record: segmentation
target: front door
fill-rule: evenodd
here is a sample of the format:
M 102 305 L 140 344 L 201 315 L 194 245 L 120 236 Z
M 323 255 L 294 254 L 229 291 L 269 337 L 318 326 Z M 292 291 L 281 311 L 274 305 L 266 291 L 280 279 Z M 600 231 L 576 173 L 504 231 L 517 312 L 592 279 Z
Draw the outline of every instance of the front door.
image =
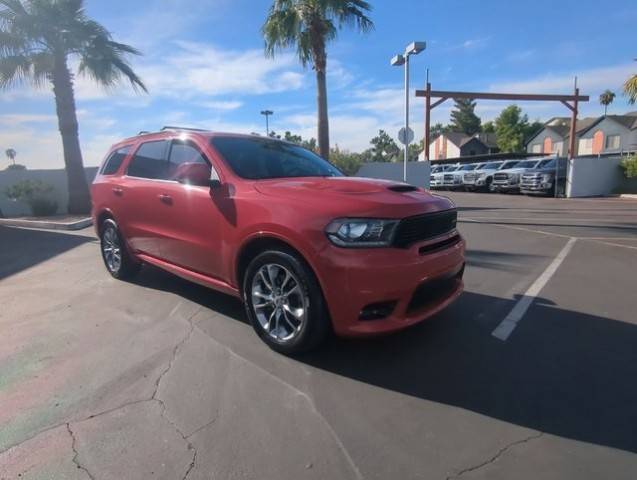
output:
M 209 186 L 192 185 L 181 181 L 182 172 L 196 168 L 207 168 L 207 178 L 210 178 L 211 164 L 197 144 L 188 140 L 173 140 L 169 148 L 167 182 L 162 184 L 161 201 L 158 207 L 161 220 L 161 235 L 159 236 L 161 257 L 170 263 L 216 278 L 220 278 L 223 217 L 214 200 Z

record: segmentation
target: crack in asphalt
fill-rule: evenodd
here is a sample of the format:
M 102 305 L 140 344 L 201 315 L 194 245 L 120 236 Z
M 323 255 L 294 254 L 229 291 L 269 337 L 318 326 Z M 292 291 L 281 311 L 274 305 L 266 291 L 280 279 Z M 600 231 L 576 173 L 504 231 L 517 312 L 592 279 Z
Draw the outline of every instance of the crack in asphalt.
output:
M 161 408 L 161 416 L 173 427 L 186 443 L 188 449 L 193 451 L 193 457 L 182 479 L 185 480 L 196 465 L 197 449 L 187 440 L 190 436 L 214 422 L 216 418 L 212 421 L 198 428 L 191 434 L 186 436 L 176 424 L 169 418 L 165 415 L 166 407 L 164 402 L 160 399 L 156 397 L 161 381 L 171 368 L 181 348 L 191 337 L 195 328 L 194 324 L 192 320 L 196 314 L 200 312 L 201 307 L 186 319 L 190 327 L 184 338 L 177 343 L 173 349 L 172 355 L 166 367 L 160 374 L 155 382 L 155 387 L 150 398 L 140 399 L 129 401 L 112 408 L 88 416 L 74 422 L 68 421 L 61 422 L 39 431 L 33 435 L 7 447 L 6 449 L 0 451 L 0 455 L 41 435 L 47 432 L 65 425 L 68 432 L 72 440 L 72 450 L 74 453 L 73 462 L 77 467 L 85 472 L 91 480 L 96 479 L 88 470 L 88 469 L 79 463 L 78 459 L 79 453 L 76 448 L 76 440 L 73 432 L 71 429 L 71 423 L 79 423 L 99 417 L 133 405 L 154 401 L 160 404 Z
M 159 403 L 161 407 L 161 411 L 160 416 L 164 418 L 175 430 L 182 438 L 186 442 L 188 450 L 193 450 L 193 457 L 182 479 L 185 480 L 194 468 L 196 463 L 197 453 L 196 447 L 188 440 L 188 436 L 185 435 L 175 422 L 170 419 L 166 414 L 166 406 L 163 400 L 157 397 L 157 395 L 161 382 L 165 375 L 169 372 L 173 365 L 175 360 L 181 349 L 191 338 L 195 329 L 195 326 L 192 320 L 196 314 L 200 312 L 203 309 L 200 307 L 186 319 L 189 325 L 189 330 L 182 340 L 175 345 L 172 356 L 165 370 L 160 374 L 155 383 L 155 389 L 151 397 L 150 401 L 155 401 Z M 175 308 L 171 314 L 176 310 Z
M 71 447 L 74 454 L 72 461 L 77 467 L 79 469 L 85 472 L 88 477 L 92 480 L 95 480 L 95 478 L 86 467 L 82 465 L 79 461 L 78 456 L 79 458 L 79 453 L 76 447 L 76 439 L 74 434 L 70 427 L 70 423 L 66 423 L 66 427 L 72 441 Z
M 535 434 L 520 440 L 515 441 L 510 443 L 503 447 L 494 455 L 487 460 L 483 462 L 478 464 L 461 470 L 455 474 L 446 477 L 446 480 L 450 480 L 459 478 L 463 475 L 470 472 L 478 470 L 495 462 L 496 461 L 509 450 L 519 445 L 524 444 L 537 439 L 543 436 L 545 432 L 539 432 Z

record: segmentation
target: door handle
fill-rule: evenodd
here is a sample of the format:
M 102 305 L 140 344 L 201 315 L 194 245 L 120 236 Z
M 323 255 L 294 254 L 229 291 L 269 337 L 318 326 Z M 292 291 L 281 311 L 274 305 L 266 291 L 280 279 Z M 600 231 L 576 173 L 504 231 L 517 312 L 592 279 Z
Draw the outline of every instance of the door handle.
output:
M 112 188 L 113 193 L 117 196 L 122 196 L 123 194 L 123 189 L 118 187 L 113 187 L 115 188 Z
M 172 204 L 172 197 L 169 195 L 165 194 L 161 194 L 159 195 L 158 196 L 159 200 L 163 203 L 170 205 Z

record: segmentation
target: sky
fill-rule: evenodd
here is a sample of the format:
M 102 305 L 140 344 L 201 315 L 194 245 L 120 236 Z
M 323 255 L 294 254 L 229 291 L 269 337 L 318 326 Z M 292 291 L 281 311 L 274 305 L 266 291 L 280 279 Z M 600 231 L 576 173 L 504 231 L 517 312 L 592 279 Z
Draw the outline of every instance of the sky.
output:
M 328 90 L 331 144 L 356 152 L 369 147 L 369 140 L 382 128 L 395 137 L 403 123 L 404 69 L 390 66 L 389 59 L 413 40 L 427 41 L 427 49 L 411 60 L 411 124 L 418 142 L 424 135 L 424 102 L 414 97 L 413 88 L 423 88 L 428 68 L 433 89 L 527 93 L 572 93 L 575 75 L 582 93 L 592 97 L 581 109 L 581 116 L 599 116 L 603 111 L 597 96 L 607 88 L 618 94 L 608 113 L 623 113 L 632 109 L 621 94 L 621 83 L 637 70 L 635 32 L 637 4 L 634 0 L 578 0 L 521 2 L 510 0 L 370 0 L 375 30 L 365 35 L 346 29 L 328 47 Z M 316 95 L 314 71 L 302 68 L 293 51 L 282 51 L 273 58 L 265 58 L 260 30 L 272 0 L 85 0 L 87 13 L 111 31 L 115 40 L 136 46 L 144 55 L 130 60 L 150 91 L 146 94 L 136 93 L 127 83 L 108 91 L 79 76 L 75 85 L 81 142 L 86 166 L 98 165 L 111 144 L 142 130 L 156 130 L 165 125 L 191 126 L 231 132 L 265 132 L 263 109 L 275 111 L 269 126 L 279 134 L 287 130 L 305 137 L 316 137 Z M 0 152 L 13 147 L 18 153 L 16 160 L 31 169 L 63 167 L 63 159 L 51 87 L 36 90 L 27 85 L 0 92 Z M 567 109 L 556 103 L 518 103 L 531 120 L 569 115 Z M 486 121 L 495 118 L 508 102 L 479 102 L 476 111 Z M 433 110 L 432 122 L 448 122 L 452 104 L 451 100 Z M 9 163 L 2 154 L 0 170 Z

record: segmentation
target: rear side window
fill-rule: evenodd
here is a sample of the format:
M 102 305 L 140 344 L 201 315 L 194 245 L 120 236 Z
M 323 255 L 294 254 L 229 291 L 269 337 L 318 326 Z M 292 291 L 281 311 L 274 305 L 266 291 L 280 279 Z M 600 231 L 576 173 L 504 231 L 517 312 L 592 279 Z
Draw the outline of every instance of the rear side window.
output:
M 130 150 L 131 146 L 129 145 L 116 150 L 117 151 L 112 152 L 104 164 L 101 174 L 104 175 L 112 175 L 116 173 L 119 169 L 123 161 L 127 155 Z
M 143 143 L 139 148 L 132 159 L 128 168 L 127 175 L 137 177 L 153 179 L 165 179 L 167 176 L 167 162 L 165 158 L 166 142 L 162 140 Z
M 206 159 L 196 146 L 188 143 L 180 142 L 173 142 L 171 148 L 169 159 L 169 168 L 173 169 L 173 170 L 183 164 L 197 163 L 198 164 L 207 164 Z

